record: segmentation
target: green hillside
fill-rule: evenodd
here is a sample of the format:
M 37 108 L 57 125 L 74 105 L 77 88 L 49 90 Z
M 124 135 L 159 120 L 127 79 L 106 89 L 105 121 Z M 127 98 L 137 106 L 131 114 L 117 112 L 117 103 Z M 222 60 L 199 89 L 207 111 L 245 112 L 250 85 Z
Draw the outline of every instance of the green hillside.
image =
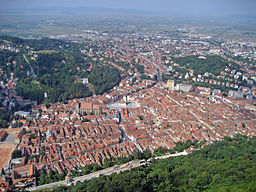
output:
M 56 192 L 61 192 L 82 191 L 86 192 L 105 191 L 114 192 L 125 191 L 123 192 L 146 191 L 166 192 L 175 191 L 193 192 L 202 191 L 214 192 L 219 191 L 244 191 L 256 191 L 256 137 L 252 138 L 248 138 L 240 135 L 235 138 L 227 138 L 223 141 L 217 142 L 198 151 L 193 152 L 191 155 L 185 156 L 181 156 L 164 160 L 160 160 L 153 162 L 148 167 L 142 167 L 118 174 L 114 174 L 110 176 L 102 176 L 84 183 L 79 183 L 75 186 L 65 187 L 59 187 L 54 190 Z
M 92 93 L 86 84 L 82 83 L 81 78 L 88 78 L 95 91 L 96 94 L 101 94 L 106 91 L 107 91 L 121 81 L 120 72 L 109 65 L 105 65 L 101 62 L 96 61 L 87 55 L 81 53 L 79 49 L 85 45 L 72 43 L 63 41 L 44 38 L 39 40 L 31 39 L 21 39 L 16 37 L 0 36 L 0 37 L 7 45 L 20 49 L 19 52 L 4 50 L 0 52 L 0 68 L 2 69 L 3 73 L 0 80 L 5 81 L 10 77 L 13 72 L 14 78 L 18 78 L 16 90 L 19 95 L 26 99 L 36 100 L 40 103 L 44 103 L 61 101 L 62 102 L 74 98 L 80 98 L 90 96 L 93 94 Z M 87 70 L 90 66 L 91 70 Z M 47 97 L 45 97 L 45 93 L 47 93 Z
M 173 59 L 175 63 L 179 64 L 181 67 L 185 67 L 186 69 L 190 69 L 194 70 L 195 74 L 202 74 L 202 75 L 207 72 L 208 72 L 215 75 L 219 75 L 221 71 L 224 71 L 227 65 L 228 66 L 229 66 L 229 61 L 219 56 L 215 55 L 210 55 L 205 57 L 207 59 L 199 58 L 199 56 L 188 56 L 184 57 L 176 58 Z M 234 69 L 235 65 L 233 62 L 231 67 L 228 68 Z

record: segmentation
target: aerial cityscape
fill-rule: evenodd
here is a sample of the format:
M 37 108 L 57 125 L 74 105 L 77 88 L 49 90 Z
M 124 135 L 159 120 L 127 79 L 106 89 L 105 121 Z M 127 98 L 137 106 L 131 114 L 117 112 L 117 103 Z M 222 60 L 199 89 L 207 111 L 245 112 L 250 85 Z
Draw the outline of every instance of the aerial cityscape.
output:
M 41 8 L 38 1 L 8 2 L 4 0 L 0 3 L 6 7 L 0 9 L 0 169 L 0 191 L 157 191 L 256 191 L 256 136 L 256 41 L 255 14 L 252 10 L 252 6 L 256 7 L 254 2 L 247 0 L 243 3 L 238 1 L 231 6 L 230 1 L 205 4 L 200 0 L 196 0 L 201 5 L 190 5 L 189 0 L 181 0 L 186 4 L 181 12 L 180 3 L 175 0 L 171 4 L 164 0 L 159 0 L 167 6 L 161 6 L 153 1 L 141 9 L 133 6 L 134 2 L 126 3 L 101 1 L 101 5 L 88 2 L 87 7 L 81 0 L 73 4 L 65 0 L 62 7 L 58 7 L 59 0 L 49 1 Z M 138 1 L 138 6 L 144 5 L 145 1 Z M 191 11 L 197 7 L 198 12 Z

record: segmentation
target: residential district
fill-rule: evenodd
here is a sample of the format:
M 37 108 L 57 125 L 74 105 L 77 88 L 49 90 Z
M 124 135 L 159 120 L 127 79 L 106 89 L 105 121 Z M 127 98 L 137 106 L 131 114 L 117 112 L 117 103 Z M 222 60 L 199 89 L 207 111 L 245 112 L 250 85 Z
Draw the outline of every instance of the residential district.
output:
M 49 173 L 52 169 L 62 175 L 66 169 L 69 174 L 89 164 L 103 164 L 104 160 L 113 157 L 122 157 L 131 155 L 136 151 L 150 150 L 152 152 L 160 147 L 171 149 L 175 147 L 177 142 L 185 142 L 189 140 L 203 142 L 207 145 L 219 140 L 223 140 L 226 135 L 232 137 L 238 134 L 256 136 L 256 121 L 255 90 L 256 71 L 252 69 L 249 63 L 255 61 L 255 43 L 234 41 L 213 40 L 209 37 L 184 29 L 180 29 L 180 35 L 166 33 L 152 34 L 105 34 L 88 31 L 82 37 L 92 43 L 79 49 L 86 56 L 117 68 L 124 73 L 122 81 L 111 90 L 103 94 L 85 98 L 69 100 L 66 104 L 60 103 L 42 104 L 38 105 L 35 101 L 25 100 L 15 94 L 16 79 L 12 76 L 5 82 L 0 82 L 3 89 L 0 97 L 3 102 L 1 110 L 5 112 L 18 102 L 25 105 L 29 103 L 33 105 L 32 111 L 17 111 L 14 118 L 8 125 L 9 127 L 0 131 L 0 164 L 2 169 L 1 184 L 1 189 L 5 190 L 9 188 L 8 181 L 12 180 L 13 186 L 31 186 L 35 184 L 34 174 L 44 168 Z M 218 55 L 228 61 L 223 71 L 216 75 L 210 73 L 198 74 L 193 69 L 189 69 L 183 74 L 178 70 L 179 64 L 174 62 L 174 58 L 195 55 L 204 60 L 211 54 Z M 76 41 L 79 36 L 75 35 L 55 36 L 55 38 Z M 19 52 L 19 48 L 2 45 L 0 50 L 7 49 L 11 51 Z M 145 71 L 143 75 L 151 78 L 144 79 L 136 64 L 143 66 Z M 12 153 L 17 150 L 21 152 L 20 158 L 12 158 Z M 205 83 L 210 86 L 200 86 L 190 82 Z M 30 51 L 28 55 L 36 60 L 36 54 Z M 230 55 L 239 56 L 244 59 L 238 60 Z M 123 63 L 128 63 L 130 68 L 125 68 Z M 165 73 L 169 78 L 163 81 Z M 232 65 L 239 66 L 236 70 Z M 220 89 L 213 86 L 219 85 Z

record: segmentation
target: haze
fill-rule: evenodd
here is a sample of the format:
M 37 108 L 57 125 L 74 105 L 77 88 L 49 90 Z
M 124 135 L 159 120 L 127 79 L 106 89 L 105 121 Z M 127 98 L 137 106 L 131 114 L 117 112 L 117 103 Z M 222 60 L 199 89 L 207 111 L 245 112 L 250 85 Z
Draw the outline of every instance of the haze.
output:
M 240 15 L 255 15 L 256 4 L 256 0 L 128 0 L 130 1 L 124 0 L 74 0 L 76 1 L 68 0 L 46 0 L 42 1 L 36 0 L 0 0 L 1 4 L 0 10 L 5 10 L 21 8 L 65 8 L 88 7 L 99 7 L 104 8 L 134 10 L 157 14 L 168 15 L 196 16 L 217 16 Z

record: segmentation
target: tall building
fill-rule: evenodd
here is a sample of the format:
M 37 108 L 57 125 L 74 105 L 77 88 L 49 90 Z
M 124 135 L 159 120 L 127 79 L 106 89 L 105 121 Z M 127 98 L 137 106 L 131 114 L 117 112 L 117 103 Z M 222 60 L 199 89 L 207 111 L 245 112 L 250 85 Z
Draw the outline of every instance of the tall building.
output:
M 173 80 L 168 80 L 167 83 L 167 88 L 170 90 L 175 90 L 175 81 Z

